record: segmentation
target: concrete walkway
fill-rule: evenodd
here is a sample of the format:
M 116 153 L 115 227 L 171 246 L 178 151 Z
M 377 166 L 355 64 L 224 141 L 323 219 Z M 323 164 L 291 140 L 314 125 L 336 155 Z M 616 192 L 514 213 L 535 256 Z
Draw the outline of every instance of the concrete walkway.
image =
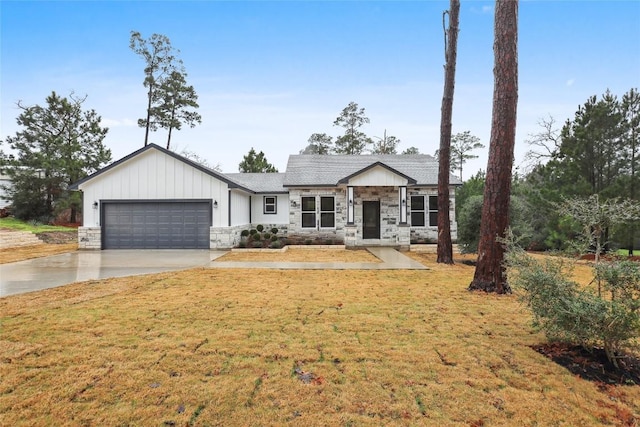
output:
M 324 262 L 259 262 L 227 261 L 215 261 L 211 263 L 210 268 L 233 268 L 256 269 L 288 269 L 311 270 L 426 270 L 428 268 L 398 251 L 392 248 L 384 247 L 368 247 L 367 250 L 383 262 L 377 263 L 366 263 L 362 262 L 356 263 Z M 310 250 L 310 256 L 312 256 L 312 250 Z
M 0 297 L 45 289 L 83 281 L 173 271 L 199 267 L 208 268 L 272 269 L 323 270 L 401 270 L 405 269 L 426 270 L 426 267 L 395 250 L 390 248 L 377 247 L 367 249 L 383 262 L 377 263 L 357 263 L 285 262 L 220 262 L 215 260 L 226 253 L 226 251 L 192 250 L 120 250 L 80 251 L 0 265 Z M 312 250 L 309 257 L 313 257 Z

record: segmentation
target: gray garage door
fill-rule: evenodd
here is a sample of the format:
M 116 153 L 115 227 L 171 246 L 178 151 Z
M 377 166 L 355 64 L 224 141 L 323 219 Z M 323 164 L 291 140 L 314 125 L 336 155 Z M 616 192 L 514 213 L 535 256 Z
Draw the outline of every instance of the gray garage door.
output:
M 118 202 L 102 202 L 103 249 L 209 249 L 209 228 L 211 224 L 211 201 L 154 201 Z

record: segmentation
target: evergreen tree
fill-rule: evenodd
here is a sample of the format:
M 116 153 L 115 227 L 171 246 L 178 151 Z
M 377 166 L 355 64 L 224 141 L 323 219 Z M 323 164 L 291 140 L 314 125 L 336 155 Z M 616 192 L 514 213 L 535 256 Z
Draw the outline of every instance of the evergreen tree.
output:
M 274 173 L 278 172 L 277 168 L 268 162 L 263 152 L 256 153 L 255 149 L 252 147 L 248 153 L 239 164 L 239 171 L 243 173 Z
M 332 150 L 333 141 L 332 137 L 324 133 L 313 133 L 309 138 L 307 147 L 299 152 L 302 154 L 317 154 L 324 155 L 331 154 Z
M 494 35 L 494 85 L 492 119 L 490 145 L 486 179 L 485 183 L 480 236 L 476 269 L 469 289 L 502 294 L 510 292 L 504 265 L 504 247 L 496 239 L 505 237 L 509 223 L 509 208 L 514 151 L 518 90 L 517 36 L 518 32 L 518 0 L 497 0 L 495 6 Z
M 10 194 L 16 217 L 23 219 L 50 220 L 58 209 L 71 208 L 71 222 L 76 222 L 76 212 L 82 205 L 78 194 L 67 190 L 68 186 L 105 165 L 111 158 L 110 150 L 105 147 L 103 141 L 109 129 L 100 126 L 101 118 L 94 110 L 83 110 L 82 105 L 87 98 L 77 98 L 72 94 L 67 98 L 53 93 L 46 98 L 46 106 L 24 106 L 19 101 L 18 106 L 22 111 L 16 121 L 23 129 L 6 138 L 6 144 L 17 153 L 4 162 L 7 166 L 4 171 L 12 178 L 13 185 Z
M 374 137 L 379 141 L 372 141 L 372 145 L 371 154 L 397 154 L 397 146 L 401 141 L 394 136 L 387 136 L 386 129 L 382 138 Z
M 157 130 L 160 125 L 158 117 L 154 114 L 157 110 L 153 109 L 162 98 L 158 93 L 159 88 L 163 85 L 164 81 L 175 71 L 184 73 L 182 61 L 177 58 L 179 51 L 173 48 L 168 37 L 158 34 L 153 34 L 148 39 L 144 39 L 138 31 L 131 31 L 130 44 L 130 48 L 144 59 L 146 65 L 144 69 L 145 78 L 143 83 L 147 90 L 147 106 L 145 118 L 139 119 L 137 124 L 141 127 L 145 128 L 145 134 L 144 145 L 146 146 L 149 141 L 149 132 Z
M 340 115 L 334 120 L 334 126 L 339 126 L 345 128 L 345 133 L 337 138 L 335 142 L 335 152 L 338 154 L 362 154 L 366 146 L 372 143 L 372 140 L 359 130 L 364 124 L 368 124 L 370 121 L 365 115 L 365 108 L 360 108 L 356 102 L 350 102 L 342 111 Z
M 178 71 L 172 71 L 168 77 L 162 81 L 157 90 L 156 96 L 159 100 L 157 105 L 151 108 L 151 115 L 156 118 L 158 126 L 168 130 L 168 134 L 166 148 L 170 150 L 171 137 L 173 129 L 180 130 L 183 123 L 188 125 L 193 128 L 196 124 L 201 123 L 201 116 L 195 111 L 199 106 L 197 102 L 198 97 L 193 86 L 186 85 L 186 73 Z

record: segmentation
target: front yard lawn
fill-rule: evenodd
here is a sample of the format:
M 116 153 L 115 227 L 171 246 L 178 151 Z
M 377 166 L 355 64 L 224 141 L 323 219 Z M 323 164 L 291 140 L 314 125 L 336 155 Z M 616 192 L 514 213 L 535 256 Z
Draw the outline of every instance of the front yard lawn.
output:
M 39 292 L 0 298 L 0 418 L 3 425 L 303 425 L 307 426 L 352 425 L 504 426 L 521 425 L 635 425 L 640 418 L 640 385 L 605 385 L 583 380 L 531 348 L 546 340 L 530 328 L 530 315 L 514 296 L 498 296 L 466 291 L 475 268 L 458 262 L 452 266 L 435 264 L 435 254 L 412 255 L 431 268 L 423 271 L 336 271 L 222 270 L 204 269 L 86 282 Z
M 5 218 L 0 218 L 0 229 L 4 228 L 5 229 L 17 231 L 26 231 L 34 233 L 49 232 L 55 231 L 70 232 L 74 232 L 78 230 L 73 227 L 58 226 L 35 223 L 27 222 L 16 219 L 11 217 Z

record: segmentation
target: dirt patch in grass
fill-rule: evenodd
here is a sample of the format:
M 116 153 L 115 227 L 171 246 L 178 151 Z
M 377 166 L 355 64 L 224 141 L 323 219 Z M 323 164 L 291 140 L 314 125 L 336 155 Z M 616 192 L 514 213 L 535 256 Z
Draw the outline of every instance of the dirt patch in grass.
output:
M 364 250 L 328 249 L 305 248 L 303 249 L 288 249 L 285 251 L 279 251 L 262 250 L 257 252 L 248 250 L 248 251 L 239 250 L 230 252 L 219 258 L 215 261 L 272 262 L 331 262 L 360 263 L 371 263 L 382 262 L 369 252 Z
M 76 251 L 78 247 L 77 243 L 48 244 L 42 244 L 30 246 L 24 246 L 0 249 L 0 264 L 15 262 L 36 258 L 72 252 Z

